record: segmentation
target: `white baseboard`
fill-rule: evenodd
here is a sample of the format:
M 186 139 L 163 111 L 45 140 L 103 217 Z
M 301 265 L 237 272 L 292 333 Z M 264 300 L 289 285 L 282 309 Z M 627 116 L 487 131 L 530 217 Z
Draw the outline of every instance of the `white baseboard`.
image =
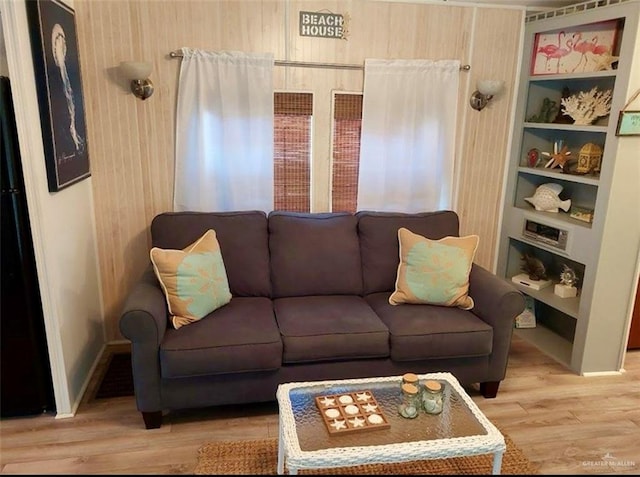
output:
M 587 372 L 580 374 L 583 376 L 588 377 L 609 376 L 617 376 L 622 375 L 625 371 L 626 370 L 622 369 L 618 371 L 614 371 L 592 372 Z

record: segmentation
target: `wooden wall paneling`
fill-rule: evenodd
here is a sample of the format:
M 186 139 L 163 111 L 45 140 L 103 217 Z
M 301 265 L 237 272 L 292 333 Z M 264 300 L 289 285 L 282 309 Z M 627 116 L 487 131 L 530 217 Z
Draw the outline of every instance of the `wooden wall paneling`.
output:
M 119 280 L 111 286 L 108 309 L 114 318 L 120 311 L 122 294 L 138 275 L 136 271 L 143 262 L 144 244 L 137 237 L 137 225 L 144 202 L 141 162 L 143 143 L 140 139 L 140 114 L 146 105 L 127 91 L 110 101 L 110 107 L 115 109 L 113 119 L 118 121 L 110 144 L 105 144 L 104 160 L 114 165 L 113 173 L 115 180 L 112 191 L 110 209 L 118 212 L 107 225 L 111 233 L 117 231 L 118 248 L 106 251 L 118 271 Z M 105 67 L 118 67 L 121 60 L 146 60 L 140 56 L 139 16 L 134 5 L 114 3 L 111 7 L 113 18 L 109 31 L 113 39 L 122 33 L 123 28 L 127 33 L 127 41 L 113 41 L 109 57 L 105 58 Z M 117 328 L 117 320 L 110 319 L 108 329 L 111 336 Z M 138 252 L 137 258 L 125 259 L 125 255 L 132 251 Z M 111 152 L 114 144 L 118 144 L 120 150 Z
M 95 73 L 91 77 L 83 78 L 91 107 L 86 111 L 88 128 L 90 135 L 89 151 L 91 164 L 98 246 L 107 339 L 113 339 L 117 321 L 113 319 L 119 311 L 124 290 L 129 281 L 122 255 L 130 235 L 130 210 L 134 210 L 139 202 L 139 197 L 128 195 L 128 191 L 133 190 L 134 180 L 130 170 L 132 151 L 132 137 L 137 136 L 135 116 L 135 100 L 126 89 L 126 83 L 118 76 L 117 67 L 120 60 L 131 59 L 131 41 L 128 4 L 115 2 L 77 2 L 78 27 L 81 45 L 92 53 L 82 58 L 83 70 L 90 70 Z
M 114 172 L 117 179 L 113 191 L 111 208 L 117 210 L 117 214 L 108 225 L 111 231 L 118 230 L 119 248 L 109 251 L 111 259 L 120 272 L 118 282 L 110 286 L 113 294 L 108 309 L 111 313 L 108 330 L 111 337 L 118 332 L 117 321 L 122 305 L 122 297 L 133 283 L 141 274 L 148 262 L 146 258 L 146 238 L 140 234 L 140 223 L 144 222 L 145 184 L 142 165 L 147 140 L 151 139 L 141 134 L 144 120 L 144 114 L 150 103 L 140 100 L 127 92 L 123 95 L 118 95 L 112 103 L 116 106 L 117 132 L 111 147 L 117 142 L 121 148 L 116 158 L 107 149 L 105 159 L 119 164 Z M 105 66 L 118 66 L 121 60 L 133 60 L 152 61 L 142 53 L 143 37 L 141 25 L 144 20 L 136 3 L 128 3 L 112 2 L 113 20 L 110 25 L 110 33 L 114 38 L 119 37 L 119 41 L 114 41 L 110 56 Z M 122 39 L 121 32 L 128 26 L 128 35 Z
M 354 0 L 350 2 L 291 2 L 288 7 L 290 45 L 288 59 L 292 60 L 363 65 L 366 58 L 442 59 L 453 58 L 463 60 L 467 58 L 468 40 L 466 33 L 469 29 L 472 17 L 471 9 L 411 4 L 395 4 Z M 350 91 L 362 91 L 364 72 L 332 69 L 315 69 L 311 71 L 300 68 L 287 68 L 287 87 L 292 90 L 313 91 L 316 99 L 314 107 L 313 194 L 312 211 L 330 211 L 330 178 L 331 162 L 330 153 L 331 127 L 330 108 L 331 90 L 344 89 Z M 350 15 L 349 34 L 346 40 L 338 40 L 298 36 L 299 11 L 317 11 L 322 9 Z
M 236 1 L 183 1 L 141 2 L 136 0 L 114 1 L 75 1 L 80 38 L 86 95 L 92 173 L 107 339 L 111 341 L 121 339 L 118 329 L 119 314 L 127 291 L 147 266 L 150 241 L 148 227 L 154 215 L 172 208 L 173 193 L 175 112 L 180 60 L 168 58 L 168 53 L 181 47 L 273 53 L 275 58 L 301 61 L 362 64 L 365 58 L 456 58 L 466 63 L 471 42 L 481 42 L 471 59 L 472 72 L 480 74 L 482 62 L 491 67 L 482 74 L 504 74 L 508 84 L 513 82 L 507 59 L 517 63 L 515 52 L 520 25 L 519 11 L 479 9 L 476 37 L 469 39 L 474 8 L 462 7 L 375 2 L 363 0 L 303 1 L 276 0 Z M 362 91 L 363 71 L 275 67 L 274 79 L 276 89 L 312 91 L 316 99 L 314 123 L 313 211 L 329 210 L 331 110 L 331 90 Z M 496 101 L 499 111 L 483 111 L 480 123 L 465 122 L 466 134 L 475 136 L 460 142 L 465 148 L 455 154 L 461 161 L 462 221 L 465 230 L 477 230 L 486 222 L 487 231 L 495 229 L 495 214 L 469 210 L 486 192 L 487 168 L 499 182 L 506 140 L 500 129 L 509 116 L 506 101 Z M 351 15 L 349 38 L 344 40 L 299 37 L 297 13 L 301 10 L 318 11 L 324 9 Z M 121 60 L 138 59 L 153 63 L 154 96 L 143 102 L 133 97 L 115 70 Z M 491 63 L 495 51 L 487 46 L 495 35 L 508 47 Z M 468 109 L 468 93 L 461 88 L 459 107 Z M 488 233 L 482 230 L 481 246 L 490 247 Z
M 466 111 L 465 134 L 460 164 L 461 165 L 457 207 L 461 223 L 461 234 L 479 234 L 480 240 L 475 262 L 489 269 L 493 269 L 498 223 L 509 134 L 511 128 L 510 117 L 514 95 L 513 87 L 519 62 L 519 45 L 523 22 L 523 12 L 519 10 L 478 8 L 475 15 L 474 35 L 472 39 L 472 45 L 470 89 L 474 92 L 476 80 L 482 78 L 504 79 L 506 89 L 482 111 L 476 111 L 469 107 L 469 94 L 464 99 Z
M 173 198 L 174 160 L 175 139 L 174 135 L 175 123 L 175 108 L 177 96 L 177 85 L 180 61 L 168 59 L 168 53 L 181 47 L 173 38 L 173 35 L 157 35 L 157 26 L 170 17 L 178 20 L 179 7 L 174 3 L 166 3 L 167 10 L 158 8 L 153 2 L 136 2 L 141 16 L 145 21 L 140 21 L 141 41 L 141 50 L 140 57 L 153 62 L 153 70 L 151 75 L 155 88 L 154 96 L 144 103 L 140 117 L 140 138 L 148 139 L 140 142 L 144 148 L 141 152 L 143 179 L 145 190 L 144 217 L 139 225 L 147 235 L 148 247 L 151 246 L 148 225 L 156 214 L 172 210 Z M 182 30 L 181 25 L 173 30 Z
M 106 2 L 95 5 L 96 9 L 89 10 L 90 4 L 83 2 L 76 2 L 76 10 L 83 76 L 84 89 L 87 103 L 91 106 L 85 110 L 89 140 L 88 147 L 91 166 L 100 265 L 102 285 L 116 283 L 123 271 L 110 259 L 109 250 L 115 251 L 122 248 L 118 237 L 105 225 L 113 214 L 113 208 L 110 203 L 114 185 L 117 181 L 114 171 L 118 169 L 120 158 L 118 151 L 113 150 L 109 145 L 120 142 L 119 132 L 109 118 L 118 118 L 120 114 L 112 98 L 114 86 L 112 71 L 108 70 L 109 62 L 105 60 L 120 42 L 115 40 L 113 32 L 102 28 L 94 28 L 97 21 L 109 24 L 118 22 L 110 4 Z M 111 304 L 121 295 L 112 289 L 103 289 L 103 299 L 107 315 Z M 121 26 L 121 35 L 127 36 L 127 23 Z M 106 328 L 110 326 L 105 316 Z M 108 248 L 104 247 L 107 241 Z
M 425 58 L 437 60 L 442 59 L 458 59 L 464 64 L 469 62 L 469 33 L 473 18 L 473 9 L 469 8 L 442 6 L 427 6 L 418 17 L 418 31 L 416 39 L 418 47 L 426 52 Z M 463 72 L 462 75 L 468 75 L 468 72 Z

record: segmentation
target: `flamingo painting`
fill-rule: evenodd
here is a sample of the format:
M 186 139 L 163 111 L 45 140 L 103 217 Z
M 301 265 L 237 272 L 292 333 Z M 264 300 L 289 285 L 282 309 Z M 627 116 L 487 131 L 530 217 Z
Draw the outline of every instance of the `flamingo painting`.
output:
M 584 25 L 575 28 L 551 31 L 537 34 L 533 51 L 532 74 L 565 74 L 598 71 L 604 69 L 612 69 L 611 65 L 618 59 L 612 56 L 615 49 L 617 25 L 616 19 L 611 21 L 601 22 Z
M 615 58 L 611 56 L 611 51 L 612 47 L 610 45 L 598 43 L 598 35 L 594 35 L 590 40 L 582 40 L 581 34 L 577 33 L 568 41 L 568 45 L 575 51 L 581 54 L 579 61 L 573 69 L 572 72 L 576 71 L 581 64 L 582 66 L 582 71 L 586 71 L 589 61 L 592 60 L 594 68 L 589 68 L 588 72 L 594 70 L 596 71 L 600 70 L 602 61 L 598 58 Z
M 582 70 L 585 72 L 588 61 L 587 53 L 593 53 L 598 45 L 597 42 L 597 35 L 590 40 L 582 40 L 582 34 L 579 32 L 572 36 L 572 38 L 569 43 L 573 50 L 577 52 L 581 55 L 579 60 L 571 72 L 575 72 L 578 68 L 582 64 L 584 59 L 584 64 Z
M 556 73 L 558 73 L 560 69 L 560 62 L 561 58 L 569 54 L 572 50 L 569 44 L 569 40 L 566 40 L 565 45 L 562 45 L 562 40 L 566 35 L 564 31 L 560 31 L 558 34 L 558 40 L 557 45 L 552 43 L 542 46 L 537 49 L 537 52 L 542 54 L 546 58 L 545 65 L 545 70 L 550 71 L 549 61 L 552 59 L 556 59 Z

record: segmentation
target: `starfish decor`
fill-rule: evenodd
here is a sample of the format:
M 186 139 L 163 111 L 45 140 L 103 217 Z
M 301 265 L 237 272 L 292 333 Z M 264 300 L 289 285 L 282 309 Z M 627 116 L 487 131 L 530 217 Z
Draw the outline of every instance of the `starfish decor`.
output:
M 595 71 L 612 70 L 614 63 L 618 62 L 619 58 L 618 56 L 612 56 L 610 52 L 606 52 L 598 58 L 596 60 Z
M 571 153 L 568 149 L 564 144 L 560 150 L 559 149 L 557 141 L 554 145 L 554 149 L 553 153 L 546 152 L 542 152 L 542 155 L 550 158 L 544 168 L 551 168 L 560 167 L 564 172 L 564 166 L 567 162 Z

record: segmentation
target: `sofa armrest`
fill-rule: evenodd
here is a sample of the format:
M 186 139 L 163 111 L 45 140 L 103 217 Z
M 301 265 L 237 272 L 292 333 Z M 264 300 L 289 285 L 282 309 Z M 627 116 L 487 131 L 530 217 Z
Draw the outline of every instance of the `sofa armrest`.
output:
M 152 268 L 148 268 L 139 281 L 135 283 L 125 302 L 119 322 L 119 328 L 124 337 L 131 341 L 132 367 L 137 408 L 142 412 L 153 412 L 162 411 L 161 396 L 161 377 L 159 349 L 167 327 L 168 319 L 168 310 L 164 294 L 160 288 Z
M 162 341 L 168 321 L 168 311 L 165 297 L 159 285 L 156 277 L 152 269 L 148 268 L 138 282 L 136 282 L 125 300 L 119 323 L 121 333 L 133 343 L 153 343 L 157 348 Z
M 474 263 L 470 275 L 469 295 L 474 299 L 473 313 L 487 323 L 493 327 L 493 344 L 489 367 L 492 381 L 499 381 L 503 379 L 506 373 L 508 357 L 515 319 L 525 308 L 524 295 L 511 284 L 480 266 Z

